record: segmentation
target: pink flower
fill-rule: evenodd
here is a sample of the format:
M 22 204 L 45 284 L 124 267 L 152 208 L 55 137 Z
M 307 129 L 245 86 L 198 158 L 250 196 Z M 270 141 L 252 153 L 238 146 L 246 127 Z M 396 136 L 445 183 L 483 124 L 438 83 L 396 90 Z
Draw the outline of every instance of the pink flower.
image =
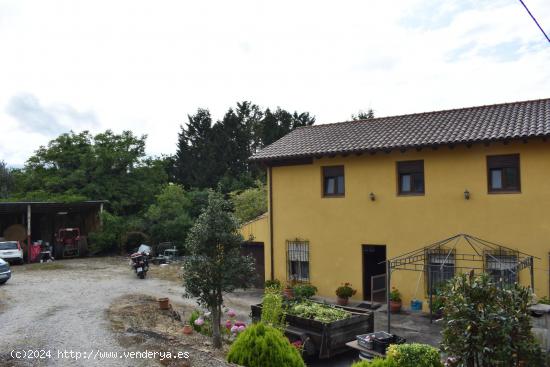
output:
M 234 326 L 231 327 L 231 332 L 235 334 L 236 333 L 238 332 L 239 327 L 238 327 L 234 325 Z
M 243 325 L 239 326 L 238 327 L 238 331 L 239 333 L 245 330 L 245 326 Z
M 225 324 L 226 328 L 229 329 L 233 326 L 232 323 L 232 321 L 231 320 L 227 320 Z
M 232 309 L 229 309 L 228 312 L 228 316 L 232 318 L 236 316 L 236 312 Z
M 195 320 L 194 323 L 194 324 L 198 326 L 202 326 L 204 324 L 204 320 L 203 318 L 199 318 Z
M 245 326 L 247 325 L 243 322 L 241 321 L 235 321 L 235 325 L 238 326 Z

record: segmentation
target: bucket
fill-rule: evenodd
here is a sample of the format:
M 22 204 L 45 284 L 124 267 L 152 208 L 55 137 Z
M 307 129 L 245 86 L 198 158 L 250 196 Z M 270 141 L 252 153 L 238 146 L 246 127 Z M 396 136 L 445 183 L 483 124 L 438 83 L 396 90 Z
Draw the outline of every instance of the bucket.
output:
M 421 312 L 422 310 L 422 302 L 421 300 L 413 299 L 410 303 L 410 307 L 411 311 L 416 312 Z
M 169 308 L 169 298 L 160 298 L 158 299 L 159 307 L 162 310 L 168 310 Z

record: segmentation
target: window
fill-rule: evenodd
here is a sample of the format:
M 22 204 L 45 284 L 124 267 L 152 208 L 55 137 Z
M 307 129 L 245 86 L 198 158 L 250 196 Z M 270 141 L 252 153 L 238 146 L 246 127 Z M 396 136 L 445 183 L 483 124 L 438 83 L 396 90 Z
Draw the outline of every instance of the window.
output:
M 486 272 L 493 280 L 496 283 L 512 284 L 518 281 L 518 274 L 517 270 L 518 260 L 518 256 L 515 254 L 489 253 L 489 252 L 485 254 L 485 268 Z
M 427 254 L 428 272 L 428 284 L 431 285 L 432 294 L 436 294 L 439 289 L 449 280 L 453 278 L 455 273 L 455 255 L 453 251 L 442 249 L 438 250 L 432 250 Z
M 296 240 L 294 241 L 287 241 L 287 261 L 288 279 L 303 282 L 309 282 L 309 242 L 305 241 L 300 241 Z
M 323 195 L 328 197 L 333 196 L 344 196 L 345 192 L 344 166 L 332 166 L 328 167 L 322 167 L 323 177 Z
M 489 193 L 510 192 L 520 192 L 520 179 L 519 154 L 507 155 L 489 156 L 487 157 L 488 177 L 488 183 Z
M 417 161 L 409 161 L 397 162 L 398 182 L 398 191 L 400 195 L 415 195 L 424 194 L 425 189 L 424 186 L 424 163 L 421 159 Z

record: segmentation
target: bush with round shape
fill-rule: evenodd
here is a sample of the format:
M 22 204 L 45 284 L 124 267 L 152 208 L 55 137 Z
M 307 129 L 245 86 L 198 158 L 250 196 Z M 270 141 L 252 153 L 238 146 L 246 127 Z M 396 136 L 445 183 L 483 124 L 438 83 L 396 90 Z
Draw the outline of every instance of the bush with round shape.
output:
M 363 361 L 357 362 L 352 365 L 352 367 L 395 367 L 392 363 L 392 362 L 387 359 L 375 358 L 374 360 L 370 361 L 365 360 Z
M 294 295 L 294 297 L 300 299 L 309 299 L 314 296 L 317 292 L 317 288 L 314 286 L 310 284 L 298 284 L 293 287 Z
M 430 345 L 415 343 L 408 344 L 390 345 L 387 352 L 387 358 L 393 362 L 396 366 L 403 367 L 443 367 L 438 350 Z
M 247 367 L 306 367 L 298 350 L 290 344 L 289 340 L 285 337 L 281 331 L 260 322 L 255 324 L 251 325 L 242 332 L 231 346 L 228 354 L 227 361 L 233 363 Z

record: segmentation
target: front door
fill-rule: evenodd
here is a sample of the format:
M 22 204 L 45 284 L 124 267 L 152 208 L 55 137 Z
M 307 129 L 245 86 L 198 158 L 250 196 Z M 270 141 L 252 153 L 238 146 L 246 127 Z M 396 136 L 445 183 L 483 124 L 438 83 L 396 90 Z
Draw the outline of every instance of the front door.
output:
M 371 289 L 371 280 L 373 276 L 384 275 L 386 272 L 386 245 L 362 245 L 363 269 L 363 298 L 366 300 L 370 300 L 373 289 Z M 385 292 L 376 292 L 376 290 L 385 288 L 385 277 L 382 276 L 374 278 L 374 300 L 378 302 L 385 302 Z

